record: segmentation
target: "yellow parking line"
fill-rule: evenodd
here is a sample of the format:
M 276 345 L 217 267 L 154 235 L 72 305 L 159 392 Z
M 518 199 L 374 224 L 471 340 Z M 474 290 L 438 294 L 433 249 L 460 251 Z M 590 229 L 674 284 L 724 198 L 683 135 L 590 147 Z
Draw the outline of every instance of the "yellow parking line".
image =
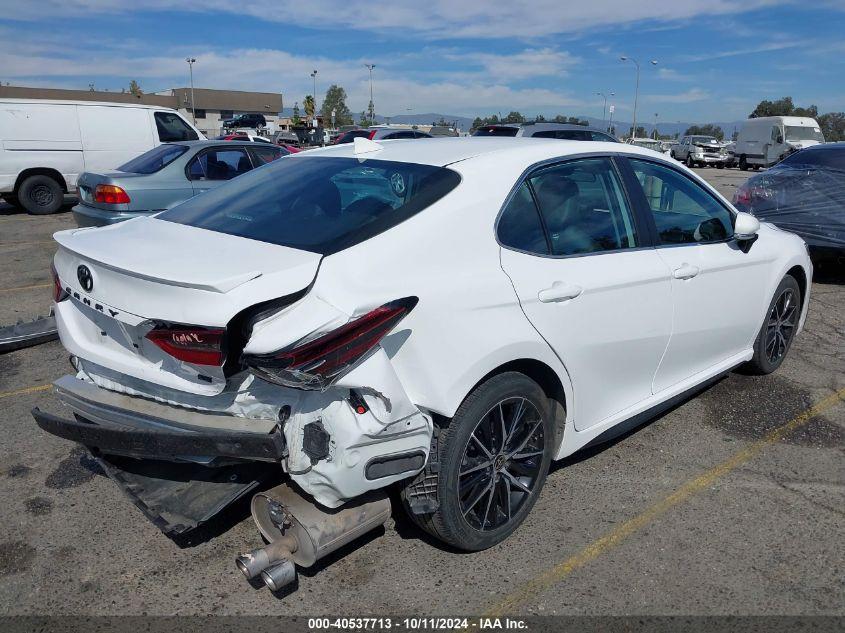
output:
M 662 499 L 637 516 L 621 524 L 609 533 L 590 544 L 579 552 L 530 580 L 518 590 L 508 595 L 498 603 L 491 607 L 487 615 L 491 617 L 500 617 L 506 614 L 512 614 L 519 607 L 538 597 L 544 591 L 558 583 L 570 574 L 621 543 L 625 538 L 633 534 L 669 510 L 710 486 L 717 480 L 750 460 L 767 447 L 778 442 L 788 434 L 805 425 L 815 416 L 833 407 L 845 399 L 845 387 L 824 399 L 786 423 L 773 430 L 762 439 L 748 446 L 706 472 L 682 485 L 677 491 Z
M 33 386 L 18 390 L 6 392 L 0 392 L 0 399 L 10 397 L 45 391 L 51 389 L 53 385 L 47 384 L 49 385 L 43 385 Z
M 53 283 L 45 283 L 43 284 L 38 284 L 20 287 L 10 288 L 0 288 L 0 293 L 7 293 L 27 290 L 45 288 L 51 287 Z

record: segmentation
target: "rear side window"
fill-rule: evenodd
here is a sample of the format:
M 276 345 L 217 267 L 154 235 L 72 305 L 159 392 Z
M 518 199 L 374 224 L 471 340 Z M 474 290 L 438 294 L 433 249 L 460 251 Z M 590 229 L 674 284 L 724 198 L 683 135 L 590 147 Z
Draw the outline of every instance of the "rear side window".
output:
M 160 141 L 164 143 L 167 142 L 173 142 L 195 140 L 199 139 L 197 133 L 183 120 L 177 114 L 168 112 L 155 112 L 154 116 Z
M 208 180 L 213 181 L 228 180 L 252 170 L 252 164 L 244 149 L 236 148 L 212 149 L 201 153 L 189 164 L 188 171 L 190 180 Z
M 427 165 L 386 161 L 300 155 L 269 165 L 187 201 L 161 214 L 157 218 L 251 239 L 324 254 L 329 254 L 347 248 L 385 231 L 415 215 L 439 200 L 459 185 L 460 177 L 450 169 Z
M 553 255 L 564 256 L 632 248 L 638 245 L 633 215 L 625 197 L 620 179 L 611 160 L 607 158 L 592 158 L 567 162 L 547 169 L 530 179 L 548 234 Z
M 548 254 L 549 249 L 537 209 L 527 183 L 523 183 L 514 195 L 500 216 L 497 228 L 498 239 L 502 245 L 526 252 L 540 254 Z
M 725 240 L 733 235 L 732 214 L 708 192 L 688 177 L 670 168 L 645 161 L 629 159 L 630 164 L 640 184 L 653 216 L 661 244 L 683 244 L 712 242 Z
M 606 134 L 600 132 L 590 131 L 589 133 L 593 141 L 610 142 L 617 142 L 616 139 Z
M 515 137 L 519 129 L 515 127 L 488 126 L 477 129 L 473 136 L 492 136 Z
M 188 147 L 183 145 L 164 144 L 142 154 L 117 168 L 118 171 L 129 173 L 148 174 L 156 173 L 179 157 L 187 151 Z

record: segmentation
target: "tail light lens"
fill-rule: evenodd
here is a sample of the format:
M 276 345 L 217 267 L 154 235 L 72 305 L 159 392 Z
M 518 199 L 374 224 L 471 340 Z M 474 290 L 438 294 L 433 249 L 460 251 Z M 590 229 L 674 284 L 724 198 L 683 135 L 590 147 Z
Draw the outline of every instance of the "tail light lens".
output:
M 742 184 L 735 192 L 733 198 L 734 206 L 750 207 L 751 203 L 751 188 L 746 184 Z
M 418 301 L 417 297 L 409 297 L 387 303 L 336 329 L 308 342 L 297 344 L 269 354 L 244 356 L 244 363 L 258 376 L 276 384 L 308 390 L 324 390 L 347 372 L 377 346 L 383 337 L 391 331 L 400 320 L 412 310 Z
M 367 138 L 370 140 L 373 140 L 377 132 L 377 130 L 372 130 L 369 134 Z
M 98 203 L 109 204 L 129 204 L 131 199 L 123 188 L 113 185 L 98 184 L 95 188 L 94 197 L 94 201 Z
M 62 286 L 61 281 L 56 270 L 54 265 L 51 264 L 51 272 L 53 283 L 53 300 L 57 303 L 67 299 L 69 295 Z
M 224 342 L 225 329 L 184 326 L 160 325 L 147 333 L 146 338 L 167 353 L 177 359 L 191 364 L 211 366 L 221 366 L 225 363 Z

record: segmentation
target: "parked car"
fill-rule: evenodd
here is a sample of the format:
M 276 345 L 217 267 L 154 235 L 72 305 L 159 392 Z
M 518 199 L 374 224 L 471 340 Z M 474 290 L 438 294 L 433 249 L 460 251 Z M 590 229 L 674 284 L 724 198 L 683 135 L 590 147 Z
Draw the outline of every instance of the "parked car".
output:
M 76 193 L 78 175 L 84 171 L 110 170 L 132 158 L 164 142 L 187 141 L 205 137 L 175 110 L 154 106 L 95 102 L 25 99 L 0 99 L 0 194 L 9 204 L 19 205 L 32 214 L 51 214 L 61 207 L 65 193 Z
M 685 163 L 688 167 L 701 166 L 714 166 L 720 169 L 724 168 L 728 158 L 727 153 L 716 137 L 699 135 L 682 136 L 679 143 L 670 150 L 672 158 Z
M 267 124 L 264 115 L 259 113 L 243 113 L 227 119 L 223 120 L 223 125 L 224 129 L 241 128 L 249 128 L 259 130 L 257 129 L 265 128 Z
M 725 167 L 734 167 L 738 166 L 738 160 L 736 154 L 736 141 L 729 141 L 731 142 L 724 143 L 723 146 L 727 156 L 726 155 Z
M 678 163 L 632 145 L 512 139 L 459 138 L 346 144 L 284 158 L 164 212 L 101 230 L 58 232 L 54 262 L 56 322 L 76 371 L 56 382 L 56 393 L 71 415 L 32 411 L 42 430 L 91 446 L 108 473 L 164 532 L 183 534 L 259 484 L 269 469 L 294 482 L 254 495 L 253 515 L 268 545 L 237 558 L 239 570 L 275 589 L 295 580 L 294 563 L 305 566 L 389 519 L 393 484 L 414 523 L 459 550 L 482 550 L 505 540 L 524 520 L 541 492 L 551 462 L 622 432 L 739 365 L 762 375 L 778 369 L 806 318 L 812 268 L 803 240 L 737 211 L 709 185 Z
M 340 133 L 332 142 L 333 145 L 352 143 L 355 138 L 369 138 L 371 132 L 367 129 L 355 129 L 353 130 L 348 130 Z
M 262 143 L 273 144 L 272 140 L 263 136 L 257 135 L 247 132 L 236 132 L 217 136 L 214 140 L 237 141 L 245 141 Z
M 271 141 L 276 144 L 282 146 L 299 146 L 301 142 L 297 134 L 292 131 L 277 131 L 271 136 Z
M 140 216 L 158 213 L 194 196 L 217 186 L 235 177 L 291 153 L 279 146 L 241 141 L 222 141 L 217 140 L 163 144 L 127 162 L 113 171 L 85 172 L 79 178 L 79 203 L 71 209 L 79 227 L 109 225 Z
M 811 117 L 790 117 L 776 116 L 747 119 L 743 124 L 737 137 L 735 153 L 740 169 L 746 170 L 750 167 L 756 169 L 773 165 L 794 152 L 825 141 L 818 122 Z
M 635 146 L 644 148 L 661 153 L 664 153 L 664 143 L 660 140 L 648 138 L 634 138 L 628 140 L 628 143 Z
M 792 154 L 765 172 L 751 177 L 737 189 L 734 195 L 734 203 L 737 208 L 800 236 L 805 240 L 815 258 L 845 261 L 845 142 L 815 145 Z
M 511 124 L 487 125 L 477 129 L 472 136 L 494 136 L 517 137 L 552 138 L 565 140 L 617 142 L 619 140 L 607 133 L 597 129 L 581 125 L 571 124 L 526 122 L 522 124 Z

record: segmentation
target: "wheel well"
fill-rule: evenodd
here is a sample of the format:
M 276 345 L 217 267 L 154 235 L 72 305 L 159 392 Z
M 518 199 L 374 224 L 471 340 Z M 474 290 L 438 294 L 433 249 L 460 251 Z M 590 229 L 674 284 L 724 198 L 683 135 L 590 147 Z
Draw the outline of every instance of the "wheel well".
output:
M 15 196 L 16 194 L 17 196 L 19 188 L 26 178 L 36 175 L 43 175 L 51 178 L 57 182 L 65 193 L 69 192 L 64 178 L 57 170 L 49 168 L 31 168 L 23 171 L 19 174 L 14 187 Z
M 522 373 L 536 382 L 543 390 L 546 395 L 553 403 L 553 408 L 555 427 L 555 455 L 561 444 L 565 425 L 567 406 L 565 391 L 559 377 L 553 369 L 543 362 L 533 359 L 518 359 L 504 364 L 491 371 L 475 384 L 470 391 L 471 392 L 479 385 L 496 375 L 511 371 Z
M 799 286 L 801 299 L 801 306 L 802 312 L 807 298 L 806 293 L 808 282 L 805 270 L 800 265 L 796 265 L 789 270 L 786 274 L 795 278 Z

